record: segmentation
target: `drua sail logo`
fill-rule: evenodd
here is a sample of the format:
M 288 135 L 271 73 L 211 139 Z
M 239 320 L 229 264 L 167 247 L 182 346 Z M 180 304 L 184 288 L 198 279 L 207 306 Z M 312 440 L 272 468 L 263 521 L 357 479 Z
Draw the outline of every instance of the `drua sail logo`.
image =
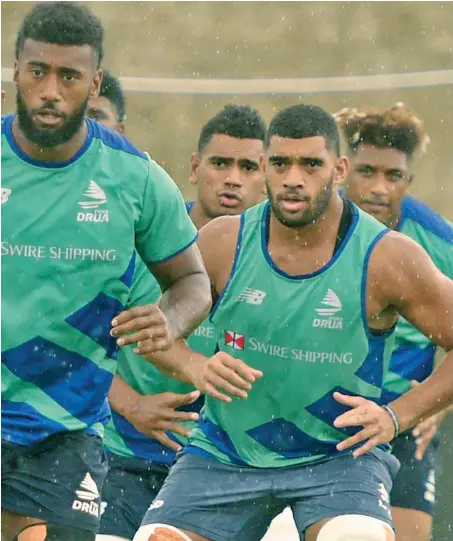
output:
M 336 315 L 342 311 L 342 304 L 337 294 L 331 289 L 329 289 L 321 302 L 321 306 L 315 309 L 315 311 L 318 315 L 318 317 L 315 316 L 313 320 L 313 327 L 317 327 L 333 329 L 343 329 L 343 318 Z
M 90 211 L 88 212 L 77 212 L 77 222 L 89 222 L 100 223 L 109 221 L 109 214 L 107 209 L 98 209 L 108 201 L 107 197 L 105 193 L 95 181 L 91 180 L 87 189 L 83 194 L 83 199 L 79 203 L 80 207 L 85 211 Z

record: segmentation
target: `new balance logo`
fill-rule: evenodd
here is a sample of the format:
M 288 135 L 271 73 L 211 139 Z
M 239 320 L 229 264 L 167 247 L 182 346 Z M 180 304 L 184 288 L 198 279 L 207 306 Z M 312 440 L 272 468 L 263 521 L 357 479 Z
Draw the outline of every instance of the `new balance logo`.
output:
M 225 331 L 225 345 L 227 345 L 237 350 L 244 350 L 245 346 L 245 336 L 241 334 L 235 332 L 229 331 Z
M 265 297 L 267 293 L 263 291 L 249 288 L 246 288 L 238 297 L 238 301 L 245 302 L 249 304 L 258 305 L 262 304 Z
M 100 508 L 99 504 L 93 500 L 100 500 L 100 495 L 97 486 L 95 482 L 88 472 L 80 485 L 79 489 L 75 491 L 78 499 L 75 499 L 72 506 L 72 509 L 81 511 L 96 517 L 100 517 Z
M 343 329 L 343 318 L 334 316 L 342 310 L 342 304 L 339 298 L 332 289 L 329 289 L 321 302 L 321 307 L 315 309 L 319 317 L 315 317 L 313 321 L 313 327 L 317 327 L 335 329 Z
M 77 217 L 77 221 L 82 222 L 109 222 L 109 217 L 108 210 L 103 209 L 99 210 L 99 207 L 103 205 L 107 202 L 107 197 L 104 191 L 92 180 L 91 180 L 87 189 L 83 195 L 86 199 L 79 202 L 80 207 L 85 210 L 89 210 L 94 212 L 78 212 Z
M 12 190 L 7 188 L 1 188 L 1 203 L 2 205 L 6 203 L 8 200 Z

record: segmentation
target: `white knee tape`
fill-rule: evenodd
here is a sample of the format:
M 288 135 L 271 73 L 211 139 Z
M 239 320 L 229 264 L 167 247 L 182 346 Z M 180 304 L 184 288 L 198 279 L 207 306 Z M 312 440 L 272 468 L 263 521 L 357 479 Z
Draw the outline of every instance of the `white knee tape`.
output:
M 134 536 L 133 541 L 149 541 L 150 536 L 154 533 L 156 533 L 156 529 L 164 528 L 179 535 L 180 537 L 180 541 L 193 541 L 186 534 L 177 528 L 169 525 L 163 524 L 147 524 L 149 525 L 141 526 Z
M 328 521 L 321 529 L 317 537 L 317 541 L 386 541 L 386 532 L 391 529 L 382 521 L 378 519 L 362 515 L 340 515 Z
M 130 540 L 123 537 L 122 537 L 111 535 L 98 534 L 95 541 L 130 541 Z

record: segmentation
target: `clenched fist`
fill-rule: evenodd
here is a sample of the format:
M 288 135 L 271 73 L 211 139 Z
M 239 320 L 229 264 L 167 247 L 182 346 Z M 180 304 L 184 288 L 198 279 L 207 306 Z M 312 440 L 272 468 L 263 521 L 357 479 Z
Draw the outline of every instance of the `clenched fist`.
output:
M 154 304 L 147 305 L 133 308 L 122 312 L 112 320 L 112 326 L 111 335 L 115 337 L 121 337 L 116 341 L 120 347 L 132 344 L 137 344 L 134 352 L 141 355 L 148 354 L 159 351 L 165 351 L 170 348 L 174 340 L 171 334 L 166 316 L 158 306 Z

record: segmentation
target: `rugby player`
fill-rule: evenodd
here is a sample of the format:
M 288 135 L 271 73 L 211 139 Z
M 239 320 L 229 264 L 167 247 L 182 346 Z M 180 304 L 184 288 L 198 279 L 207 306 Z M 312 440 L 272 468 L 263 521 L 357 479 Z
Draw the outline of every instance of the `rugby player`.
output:
M 207 395 L 197 428 L 193 430 L 181 458 L 177 461 L 148 512 L 134 540 L 252 541 L 261 539 L 271 520 L 286 506 L 290 505 L 300 534 L 308 541 L 336 541 L 358 538 L 364 541 L 394 541 L 389 494 L 399 463 L 389 450 L 388 441 L 453 402 L 453 352 L 448 353 L 443 364 L 424 382 L 387 405 L 382 406 L 383 383 L 394 342 L 394 329 L 399 313 L 446 350 L 453 347 L 453 282 L 439 271 L 423 248 L 406 236 L 393 231 L 339 196 L 334 185 L 342 183 L 348 172 L 349 158 L 339 155 L 339 132 L 332 116 L 317 106 L 299 104 L 277 113 L 268 130 L 266 154 L 266 182 L 269 201 L 248 210 L 240 217 L 220 217 L 201 229 L 199 245 L 211 282 L 215 305 L 211 313 L 219 351 L 209 358 L 192 351 L 180 340 L 168 351 L 152 354 L 161 369 L 190 382 Z M 148 355 L 139 326 L 141 309 L 122 312 L 113 328 L 121 347 L 133 343 L 140 354 Z M 253 303 L 242 294 L 254 290 Z
M 109 470 L 102 492 L 104 509 L 97 541 L 129 540 L 133 538 L 150 503 L 158 493 L 179 450 L 184 443 L 192 425 L 181 426 L 181 422 L 196 421 L 203 401 L 194 387 L 165 376 L 149 363 L 133 352 L 132 346 L 120 350 L 118 371 L 108 396 L 112 411 L 112 419 L 106 427 L 104 442 L 109 460 Z M 215 217 L 226 214 L 239 214 L 262 199 L 264 186 L 263 163 L 263 150 L 266 132 L 266 125 L 259 113 L 248 106 L 228 104 L 204 125 L 199 136 L 198 147 L 191 159 L 191 181 L 196 187 L 195 201 L 186 201 L 187 210 L 197 230 Z M 120 111 L 124 114 L 124 98 L 117 80 L 109 88 L 115 88 L 115 93 L 100 92 L 103 101 L 89 101 L 89 110 L 101 121 L 116 129 L 121 123 Z M 129 308 L 153 302 L 160 296 L 160 288 L 143 266 L 138 264 L 128 303 Z M 188 339 L 192 349 L 209 356 L 215 353 L 215 343 L 212 325 L 206 320 Z
M 348 156 L 351 162 L 351 170 L 346 178 L 343 195 L 390 228 L 405 234 L 423 247 L 441 272 L 453 279 L 453 225 L 428 206 L 407 193 L 413 181 L 413 157 L 417 151 L 424 151 L 428 140 L 419 118 L 400 103 L 387 110 L 379 110 L 371 108 L 347 108 L 338 112 L 335 116 L 348 147 Z M 390 497 L 397 541 L 430 541 L 435 503 L 435 484 L 439 438 L 434 437 L 448 410 L 444 410 L 423 422 L 413 430 L 402 434 L 392 442 L 393 452 L 400 462 L 401 467 L 394 483 Z M 384 382 L 383 402 L 388 403 L 410 390 L 414 383 L 423 381 L 430 376 L 434 368 L 436 344 L 402 317 L 397 324 L 395 346 L 390 361 L 390 370 Z
M 102 80 L 103 29 L 100 21 L 85 7 L 72 2 L 47 2 L 36 5 L 23 20 L 17 36 L 14 81 L 17 91 L 17 112 L 2 119 L 2 461 L 2 537 L 7 541 L 93 541 L 100 522 L 100 492 L 108 468 L 102 444 L 103 427 L 110 415 L 106 398 L 116 369 L 117 345 L 109 333 L 112 319 L 125 308 L 135 268 L 136 250 L 164 291 L 158 304 L 148 304 L 143 311 L 149 315 L 143 327 L 149 347 L 156 351 L 169 348 L 175 339 L 187 335 L 204 320 L 211 306 L 209 282 L 196 244 L 197 232 L 186 212 L 182 196 L 172 179 L 151 159 L 118 134 L 86 118 L 87 102 L 98 95 Z

